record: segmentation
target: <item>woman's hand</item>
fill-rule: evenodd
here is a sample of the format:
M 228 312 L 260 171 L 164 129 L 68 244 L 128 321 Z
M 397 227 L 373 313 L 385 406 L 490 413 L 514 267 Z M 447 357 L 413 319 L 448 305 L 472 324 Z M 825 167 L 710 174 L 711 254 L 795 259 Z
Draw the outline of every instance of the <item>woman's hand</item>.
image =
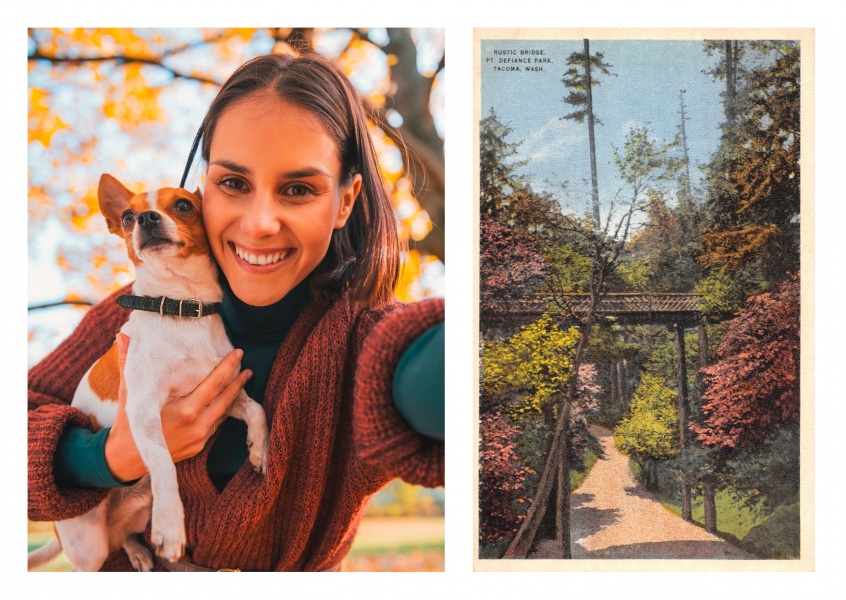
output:
M 161 418 L 163 435 L 174 463 L 194 456 L 200 452 L 219 425 L 226 417 L 226 412 L 252 374 L 251 370 L 245 370 L 235 376 L 243 354 L 242 350 L 233 350 L 189 395 L 169 401 L 162 409 Z M 124 370 L 126 354 L 130 340 L 124 333 L 118 333 L 117 337 L 120 378 L 119 402 L 117 415 L 105 443 L 105 459 L 111 473 L 118 481 L 125 482 L 139 478 L 148 472 L 140 456 L 130 431 L 125 411 L 126 393 Z

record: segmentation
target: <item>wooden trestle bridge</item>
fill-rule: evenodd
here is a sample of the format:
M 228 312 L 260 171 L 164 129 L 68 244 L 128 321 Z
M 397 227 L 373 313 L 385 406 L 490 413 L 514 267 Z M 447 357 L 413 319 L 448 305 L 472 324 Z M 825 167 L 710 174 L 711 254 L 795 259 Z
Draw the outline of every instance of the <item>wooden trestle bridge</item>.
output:
M 648 293 L 610 293 L 602 296 L 597 305 L 597 316 L 598 320 L 613 319 L 621 325 L 681 325 L 687 328 L 696 327 L 702 323 L 701 296 L 692 294 Z M 588 312 L 591 300 L 589 294 L 537 294 L 532 298 L 504 307 L 500 314 L 506 314 L 515 321 L 521 322 L 534 320 L 546 311 L 562 324 L 578 325 Z

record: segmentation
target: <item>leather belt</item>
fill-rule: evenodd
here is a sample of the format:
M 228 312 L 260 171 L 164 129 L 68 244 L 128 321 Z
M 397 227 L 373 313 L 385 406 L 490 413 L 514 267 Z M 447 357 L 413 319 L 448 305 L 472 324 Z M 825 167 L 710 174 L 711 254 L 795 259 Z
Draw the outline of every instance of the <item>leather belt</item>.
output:
M 240 569 L 225 568 L 221 569 L 216 569 L 204 567 L 185 561 L 172 562 L 161 558 L 157 558 L 157 561 L 165 570 L 173 572 L 240 572 Z

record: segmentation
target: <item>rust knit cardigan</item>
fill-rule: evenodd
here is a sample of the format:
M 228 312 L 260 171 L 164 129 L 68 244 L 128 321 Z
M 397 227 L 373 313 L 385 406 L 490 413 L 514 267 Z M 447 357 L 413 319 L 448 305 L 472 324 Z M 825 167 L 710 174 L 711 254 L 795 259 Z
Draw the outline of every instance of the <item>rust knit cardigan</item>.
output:
M 444 445 L 413 432 L 393 406 L 391 388 L 393 372 L 403 350 L 421 333 L 444 319 L 444 304 L 441 298 L 410 304 L 397 303 L 378 309 L 364 308 L 345 295 L 329 306 L 312 302 L 303 310 L 282 345 L 270 374 L 264 404 L 270 428 L 267 473 L 259 476 L 245 463 L 220 494 L 212 483 L 205 469 L 211 443 L 198 455 L 177 464 L 180 492 L 185 506 L 187 542 L 186 560 L 211 568 L 238 568 L 244 571 L 325 571 L 338 565 L 349 550 L 368 498 L 389 481 L 399 476 L 409 482 L 434 487 L 444 482 Z M 76 386 L 90 365 L 110 347 L 129 313 L 113 301 L 125 288 L 91 309 L 71 336 L 29 372 L 28 518 L 38 521 L 67 519 L 86 512 L 104 499 L 108 490 L 87 488 L 57 488 L 53 474 L 53 455 L 64 428 L 70 424 L 90 428 L 87 418 L 70 404 Z M 122 549 L 108 559 L 102 570 L 132 570 Z

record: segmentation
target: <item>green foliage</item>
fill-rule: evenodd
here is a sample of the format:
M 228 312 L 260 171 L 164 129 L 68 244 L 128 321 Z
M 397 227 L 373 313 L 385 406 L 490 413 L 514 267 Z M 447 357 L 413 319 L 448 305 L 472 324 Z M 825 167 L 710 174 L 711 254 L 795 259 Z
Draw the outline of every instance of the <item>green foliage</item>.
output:
M 592 468 L 602 455 L 601 444 L 591 435 L 588 439 L 588 445 L 585 451 L 580 465 L 576 465 L 570 472 L 570 488 L 573 492 L 578 489 L 584 481 Z
M 513 539 L 513 536 L 506 536 L 494 542 L 488 543 L 480 543 L 479 548 L 479 559 L 501 559 Z
M 509 340 L 501 341 L 483 342 L 482 372 L 483 392 L 490 395 L 498 395 L 509 390 L 522 392 L 518 401 L 507 406 L 508 415 L 516 419 L 533 415 L 547 415 L 565 389 L 572 371 L 572 360 L 579 332 L 574 328 L 564 331 L 554 323 L 549 314 L 544 314 L 540 319 L 523 328 Z
M 601 52 L 589 56 L 584 52 L 574 52 L 568 58 L 567 63 L 569 67 L 561 81 L 568 91 L 568 95 L 564 97 L 564 102 L 573 106 L 575 111 L 560 118 L 582 123 L 587 115 L 587 82 L 586 67 L 589 63 L 591 74 L 591 89 L 599 84 L 595 73 L 600 72 L 606 75 L 610 74 L 611 65 L 604 62 L 604 56 Z M 601 122 L 595 117 L 596 122 Z
M 742 282 L 736 275 L 714 271 L 698 283 L 693 292 L 702 296 L 702 308 L 705 318 L 713 321 L 729 318 L 742 309 L 746 298 Z
M 727 458 L 725 467 L 726 479 L 741 492 L 741 498 L 746 504 L 759 510 L 771 510 L 780 505 L 792 504 L 799 501 L 800 469 L 800 435 L 798 421 L 790 424 L 778 424 L 761 443 L 736 450 Z
M 681 168 L 681 162 L 670 154 L 678 145 L 674 142 L 665 144 L 658 141 L 647 127 L 632 127 L 626 137 L 622 151 L 612 145 L 614 161 L 621 178 L 638 193 L 645 190 L 649 186 L 659 182 L 671 180 Z
M 588 290 L 591 262 L 590 258 L 567 243 L 547 246 L 542 250 L 542 254 L 548 265 L 547 281 L 545 286 L 546 290 L 552 293 L 582 293 Z
M 650 281 L 654 268 L 653 264 L 655 260 L 649 255 L 642 255 L 627 258 L 620 263 L 617 269 L 617 273 L 624 283 L 627 291 L 636 292 L 644 292 L 650 290 Z
M 520 423 L 520 435 L 517 443 L 518 453 L 525 466 L 529 467 L 534 473 L 539 474 L 543 472 L 553 437 L 553 428 L 541 419 L 523 419 Z M 533 492 L 536 485 L 538 477 L 528 477 L 528 486 Z
M 632 283 L 638 286 L 632 289 L 658 292 L 689 293 L 697 283 L 701 270 L 697 260 L 701 244 L 702 207 L 680 195 L 675 206 L 669 206 L 665 199 L 666 193 L 660 189 L 669 181 L 669 173 L 663 179 L 648 183 L 646 210 L 647 220 L 643 227 L 634 235 L 629 247 L 632 257 L 627 263 L 645 263 L 639 272 L 629 273 L 625 269 L 620 273 L 621 277 L 638 275 Z
M 515 161 L 515 156 L 520 143 L 512 143 L 505 140 L 513 129 L 500 122 L 492 107 L 490 114 L 480 122 L 480 194 L 481 212 L 496 216 L 500 214 L 508 204 L 507 198 L 516 190 L 520 189 L 526 184 L 525 180 L 517 175 L 515 171 L 528 163 L 524 161 Z
M 772 283 L 799 268 L 800 158 L 800 48 L 797 42 L 747 44 L 735 42 L 733 61 L 724 61 L 736 87 L 725 95 L 727 117 L 722 144 L 712 158 L 709 168 L 709 206 L 713 219 L 703 237 L 703 251 L 700 257 L 701 264 L 709 269 L 730 272 L 740 269 L 750 269 L 760 281 Z M 726 77 L 726 71 L 717 71 L 714 76 Z
M 762 558 L 771 559 L 795 559 L 800 557 L 800 518 L 799 503 L 778 507 L 765 521 L 751 529 L 748 534 L 742 541 L 742 547 Z
M 644 366 L 645 371 L 662 379 L 667 385 L 675 390 L 677 385 L 676 364 L 676 341 L 672 340 L 655 346 Z M 698 332 L 685 333 L 685 352 L 686 368 L 688 379 L 688 388 L 692 393 L 695 389 L 698 379 L 699 359 Z
M 614 440 L 617 448 L 624 454 L 636 460 L 669 458 L 678 452 L 678 431 L 676 407 L 676 392 L 665 385 L 662 379 L 649 373 L 644 372 L 634 392 L 629 414 L 614 430 Z

